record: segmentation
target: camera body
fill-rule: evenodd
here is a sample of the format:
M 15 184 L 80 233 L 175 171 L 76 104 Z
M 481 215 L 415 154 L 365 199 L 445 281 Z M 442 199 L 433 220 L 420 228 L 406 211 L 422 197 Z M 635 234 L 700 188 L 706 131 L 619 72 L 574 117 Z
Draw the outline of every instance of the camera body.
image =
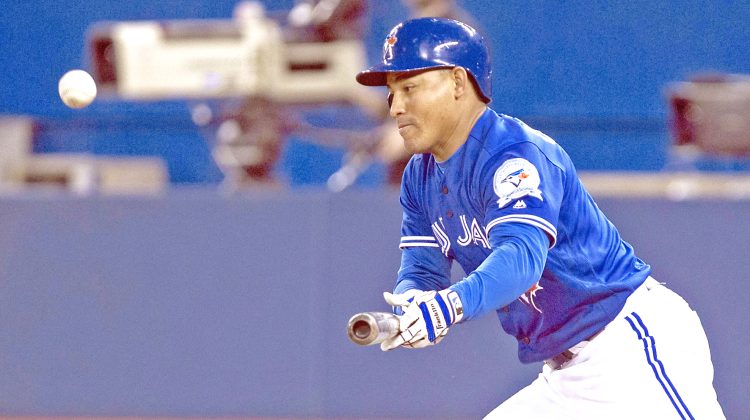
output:
M 261 97 L 280 103 L 354 102 L 360 89 L 353 76 L 366 64 L 365 49 L 360 39 L 336 39 L 327 41 L 287 38 L 280 23 L 263 15 L 250 18 L 222 20 L 147 21 L 99 22 L 88 31 L 87 44 L 92 74 L 101 91 L 129 100 L 205 99 L 240 97 Z

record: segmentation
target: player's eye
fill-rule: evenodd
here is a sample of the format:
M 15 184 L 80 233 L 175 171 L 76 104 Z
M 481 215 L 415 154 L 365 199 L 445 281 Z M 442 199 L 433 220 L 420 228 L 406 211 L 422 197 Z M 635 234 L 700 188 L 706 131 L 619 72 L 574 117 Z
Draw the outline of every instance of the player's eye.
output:
M 390 91 L 387 97 L 387 99 L 389 110 L 391 107 L 393 102 L 394 94 L 391 92 Z

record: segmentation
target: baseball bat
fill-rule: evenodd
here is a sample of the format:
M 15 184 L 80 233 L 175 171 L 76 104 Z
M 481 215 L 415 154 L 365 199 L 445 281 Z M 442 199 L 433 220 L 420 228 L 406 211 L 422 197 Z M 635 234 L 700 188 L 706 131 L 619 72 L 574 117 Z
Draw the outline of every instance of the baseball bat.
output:
M 384 312 L 364 312 L 353 315 L 349 320 L 347 329 L 348 335 L 351 341 L 359 345 L 369 345 L 378 344 L 389 338 L 393 337 L 399 333 L 399 319 L 395 314 Z

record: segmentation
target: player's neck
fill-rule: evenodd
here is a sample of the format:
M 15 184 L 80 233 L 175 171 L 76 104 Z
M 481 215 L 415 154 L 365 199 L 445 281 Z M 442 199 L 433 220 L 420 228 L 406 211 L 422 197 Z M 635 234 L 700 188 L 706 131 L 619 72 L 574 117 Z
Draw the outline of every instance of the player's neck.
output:
M 443 162 L 449 159 L 467 140 L 470 133 L 474 126 L 486 109 L 486 105 L 482 102 L 473 103 L 469 106 L 467 111 L 460 113 L 466 116 L 458 119 L 455 127 L 442 145 L 431 152 L 436 161 Z

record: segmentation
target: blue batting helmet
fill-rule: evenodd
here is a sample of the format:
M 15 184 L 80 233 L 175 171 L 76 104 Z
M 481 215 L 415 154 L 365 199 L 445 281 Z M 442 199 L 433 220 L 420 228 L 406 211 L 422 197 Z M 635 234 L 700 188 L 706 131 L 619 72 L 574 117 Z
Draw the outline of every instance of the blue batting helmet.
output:
M 441 68 L 462 67 L 470 74 L 483 100 L 488 104 L 491 99 L 491 66 L 488 49 L 482 36 L 472 27 L 459 21 L 442 18 L 417 18 L 400 23 L 391 30 L 383 45 L 383 58 L 381 63 L 357 74 L 356 79 L 359 83 L 368 86 L 386 86 L 386 74 L 392 72 L 416 71 Z

